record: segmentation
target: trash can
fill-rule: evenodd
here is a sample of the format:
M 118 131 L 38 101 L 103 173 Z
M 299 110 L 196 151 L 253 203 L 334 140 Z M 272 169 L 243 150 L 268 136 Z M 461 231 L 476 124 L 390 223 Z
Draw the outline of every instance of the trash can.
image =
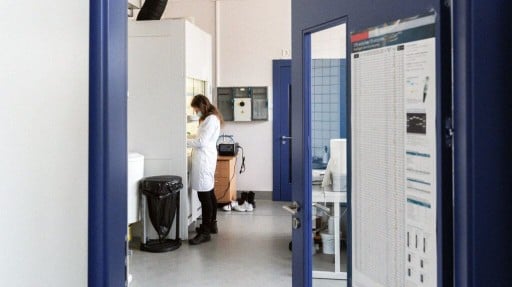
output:
M 151 252 L 166 252 L 178 249 L 181 245 L 181 241 L 179 237 L 179 207 L 180 191 L 183 186 L 181 177 L 168 175 L 156 176 L 144 178 L 140 182 L 140 190 L 142 198 L 143 237 L 140 248 L 141 250 Z M 147 226 L 146 213 L 148 213 L 151 223 L 158 235 L 158 239 L 151 239 L 147 238 Z M 171 230 L 173 222 L 176 216 L 176 240 L 168 239 L 167 237 Z

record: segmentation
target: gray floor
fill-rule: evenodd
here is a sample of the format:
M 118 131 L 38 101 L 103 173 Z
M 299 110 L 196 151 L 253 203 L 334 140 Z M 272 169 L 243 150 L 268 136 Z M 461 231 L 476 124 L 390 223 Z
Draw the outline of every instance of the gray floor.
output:
M 159 254 L 146 253 L 135 249 L 131 258 L 130 271 L 134 278 L 129 287 L 144 287 L 177 286 L 181 287 L 216 286 L 233 286 L 256 287 L 291 286 L 291 252 L 287 249 L 291 236 L 291 222 L 290 215 L 281 208 L 282 203 L 265 200 L 258 200 L 256 210 L 251 213 L 225 212 L 219 211 L 218 217 L 219 235 L 213 235 L 212 241 L 198 246 L 191 246 L 186 242 L 177 250 L 169 253 Z M 346 286 L 346 281 L 326 280 L 318 280 L 314 279 L 314 287 Z

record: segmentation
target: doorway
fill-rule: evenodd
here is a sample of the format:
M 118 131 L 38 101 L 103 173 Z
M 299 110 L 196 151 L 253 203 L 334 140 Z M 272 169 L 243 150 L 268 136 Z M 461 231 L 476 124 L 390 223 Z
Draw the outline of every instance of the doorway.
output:
M 157 175 L 166 173 L 179 175 L 185 180 L 187 176 L 184 167 L 190 166 L 185 159 L 186 132 L 193 136 L 200 122 L 185 110 L 190 107 L 190 101 L 198 92 L 210 97 L 212 79 L 200 72 L 210 72 L 210 67 L 202 69 L 210 60 L 196 61 L 202 57 L 207 58 L 211 53 L 207 50 L 208 42 L 187 46 L 204 48 L 179 50 L 180 42 L 209 37 L 191 37 L 197 34 L 206 35 L 184 19 L 145 22 L 130 22 L 128 42 L 129 52 L 128 62 L 130 95 L 128 99 L 128 142 L 130 151 L 137 152 L 145 156 L 144 176 Z M 181 286 L 218 286 L 222 285 L 231 286 L 242 284 L 246 286 L 259 286 L 261 282 L 249 280 L 258 273 L 258 278 L 269 282 L 266 286 L 289 286 L 291 282 L 291 254 L 288 248 L 291 230 L 289 217 L 282 209 L 280 204 L 256 197 L 257 205 L 252 212 L 241 212 L 233 210 L 225 212 L 220 209 L 217 214 L 218 234 L 213 234 L 210 242 L 195 246 L 184 243 L 178 250 L 164 254 L 152 254 L 139 251 L 136 244 L 133 249 L 130 272 L 133 276 L 132 286 L 167 286 L 173 284 Z M 199 213 L 184 204 L 180 218 L 186 220 L 180 226 L 181 239 L 193 238 L 196 233 L 195 228 Z M 228 165 L 230 175 L 217 177 L 228 179 L 234 187 L 240 177 L 235 158 Z M 184 180 L 179 199 L 191 201 L 197 197 Z M 248 169 L 254 169 L 258 167 L 250 157 L 248 161 Z M 235 123 L 237 127 L 248 129 L 249 123 Z M 250 128 L 268 124 L 260 122 L 251 124 Z M 235 124 L 226 123 L 224 132 Z M 175 66 L 186 68 L 178 74 Z M 241 142 L 246 152 L 251 150 Z M 271 68 L 266 64 L 267 76 Z M 243 155 L 239 151 L 238 164 Z M 161 34 L 155 35 L 156 26 Z M 171 29 L 177 26 L 187 29 Z M 196 90 L 198 81 L 201 89 Z M 156 237 L 149 234 L 150 239 Z
M 96 184 L 91 189 L 91 204 L 94 208 L 90 228 L 96 232 L 91 234 L 91 244 L 97 247 L 102 256 L 91 262 L 101 261 L 100 263 L 109 262 L 109 268 L 101 268 L 105 265 L 90 265 L 90 275 L 99 277 L 89 282 L 99 282 L 93 286 L 116 286 L 124 284 L 124 271 L 124 263 L 125 251 L 124 247 L 126 228 L 124 224 L 126 212 L 119 209 L 119 202 L 126 202 L 126 194 L 122 191 L 126 190 L 126 172 L 125 168 L 127 159 L 126 144 L 125 140 L 127 131 L 126 122 L 126 58 L 126 54 L 118 53 L 119 58 L 102 57 L 105 50 L 99 49 L 97 56 L 102 66 L 112 78 L 99 77 L 104 74 L 98 74 L 98 84 L 97 91 L 101 92 L 101 97 L 92 96 L 91 99 L 95 104 L 91 111 L 91 126 L 96 127 L 91 132 L 91 139 L 105 139 L 100 142 L 93 142 L 92 148 L 97 148 L 91 155 L 91 161 L 96 163 L 104 169 L 94 170 L 94 178 L 90 178 Z M 103 43 L 102 39 L 108 38 L 114 48 L 120 45 L 123 49 L 127 48 L 121 43 L 126 43 L 126 22 L 125 15 L 121 16 L 116 14 L 115 18 L 119 25 L 119 38 L 106 37 L 103 31 L 113 31 L 102 27 L 98 28 L 98 43 Z M 294 257 L 300 257 L 304 261 L 311 260 L 311 244 L 304 254 L 302 249 L 294 249 Z M 311 175 L 311 157 L 306 163 L 299 161 L 293 164 L 299 167 L 305 166 L 308 170 L 307 175 Z M 311 207 L 303 209 L 308 211 L 304 225 L 311 227 Z M 124 7 L 117 7 L 108 6 L 108 1 L 102 4 L 114 10 L 106 9 L 111 13 L 123 11 Z M 311 229 L 303 228 L 308 232 L 301 234 L 310 239 L 307 243 L 312 243 L 312 239 Z M 292 149 L 301 149 L 305 147 L 301 140 Z M 293 276 L 295 282 L 301 273 L 294 269 Z M 105 279 L 100 276 L 115 276 L 115 281 Z M 97 17 L 104 20 L 105 15 L 97 11 Z M 311 181 L 306 187 L 311 197 Z M 106 217 L 109 223 L 104 226 L 101 224 Z M 293 283 L 297 286 L 305 286 L 300 283 Z M 104 108 L 108 109 L 104 113 L 100 113 Z M 299 125 L 301 132 L 303 132 L 303 126 Z M 117 211 L 115 215 L 111 214 L 113 210 Z M 111 22 L 99 21 L 104 24 Z M 108 102 L 107 106 L 101 105 Z M 91 252 L 97 251 L 90 248 Z M 287 251 L 287 245 L 283 248 Z M 307 276 L 312 277 L 310 272 Z M 115 128 L 115 133 L 111 131 Z

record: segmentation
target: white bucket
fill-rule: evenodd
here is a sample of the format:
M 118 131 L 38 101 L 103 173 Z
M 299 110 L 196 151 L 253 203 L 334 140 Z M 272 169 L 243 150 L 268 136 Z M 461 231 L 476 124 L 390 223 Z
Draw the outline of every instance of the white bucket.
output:
M 325 254 L 334 254 L 335 249 L 334 245 L 334 234 L 331 234 L 321 233 L 322 245 L 322 252 Z

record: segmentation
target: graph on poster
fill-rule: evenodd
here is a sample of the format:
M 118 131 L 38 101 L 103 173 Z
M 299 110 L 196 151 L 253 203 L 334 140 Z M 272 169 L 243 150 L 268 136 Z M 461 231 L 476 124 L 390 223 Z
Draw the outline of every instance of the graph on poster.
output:
M 436 94 L 435 13 L 425 16 L 402 20 L 351 34 L 352 53 L 351 58 L 352 166 L 352 281 L 354 287 L 393 286 L 437 286 L 436 210 Z

